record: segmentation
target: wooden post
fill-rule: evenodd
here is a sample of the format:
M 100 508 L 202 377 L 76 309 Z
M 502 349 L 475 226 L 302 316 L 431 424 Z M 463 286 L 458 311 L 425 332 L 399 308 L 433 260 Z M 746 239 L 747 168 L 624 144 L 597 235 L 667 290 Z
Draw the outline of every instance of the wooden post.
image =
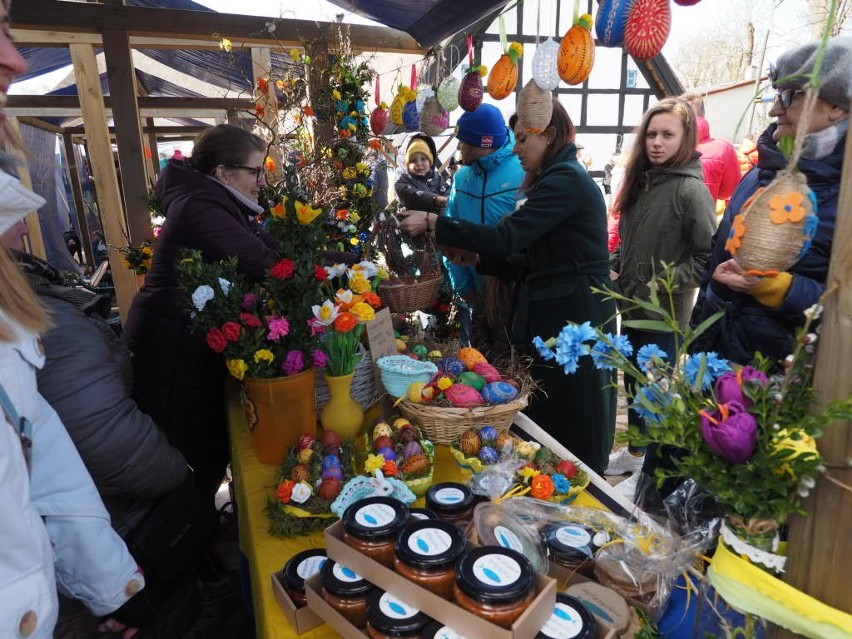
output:
M 93 46 L 89 44 L 71 44 L 70 48 L 83 116 L 88 150 L 104 233 L 108 244 L 114 247 L 123 247 L 127 243 L 123 207 L 107 124 L 102 90 Z M 118 304 L 122 322 L 126 321 L 127 313 L 137 289 L 137 278 L 130 269 L 125 268 L 120 254 L 112 248 L 108 254 Z
M 155 120 L 149 117 L 146 121 L 147 148 L 149 149 L 151 156 L 149 160 L 149 168 L 148 179 L 149 183 L 155 183 L 160 173 L 159 155 L 158 148 L 158 142 L 155 124 Z
M 83 251 L 88 264 L 94 269 L 96 267 L 94 254 L 91 241 L 91 236 L 86 215 L 85 205 L 74 143 L 70 134 L 64 134 L 63 139 L 68 173 L 79 226 Z
M 790 551 L 785 581 L 821 601 L 842 611 L 852 611 L 852 588 L 849 584 L 849 567 L 852 562 L 852 543 L 848 537 L 852 526 L 852 493 L 822 478 L 804 507 L 809 516 L 793 518 L 790 523 L 789 547 Z M 836 290 L 827 298 L 822 318 L 814 383 L 821 405 L 852 394 L 852 262 L 852 144 L 847 136 L 840 194 L 827 287 Z M 827 427 L 818 447 L 826 462 L 828 476 L 848 486 L 852 486 L 852 422 L 838 422 Z M 798 636 L 786 632 L 777 635 L 788 637 Z
M 29 252 L 38 257 L 46 260 L 46 251 L 38 211 L 33 211 L 27 217 L 27 223 L 29 230 L 27 237 Z M 25 151 L 7 142 L 7 150 L 22 162 L 17 168 L 17 172 L 19 179 L 24 186 L 32 190 L 32 181 L 27 156 Z M 18 139 L 22 139 L 19 121 L 14 117 L 9 117 L 7 123 L 14 136 Z M 53 194 L 38 194 L 44 197 Z

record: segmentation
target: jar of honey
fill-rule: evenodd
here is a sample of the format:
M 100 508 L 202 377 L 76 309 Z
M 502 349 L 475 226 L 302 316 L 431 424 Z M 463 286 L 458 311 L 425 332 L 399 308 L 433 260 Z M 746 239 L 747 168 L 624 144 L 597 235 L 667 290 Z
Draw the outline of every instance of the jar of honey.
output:
M 424 520 L 409 523 L 399 534 L 396 541 L 396 557 L 395 568 L 397 572 L 411 581 L 451 601 L 454 597 L 455 563 L 466 547 L 465 537 L 462 531 L 451 523 L 438 520 Z
M 597 623 L 595 619 L 579 600 L 563 593 L 557 593 L 554 611 L 535 639 L 593 639 L 597 632 Z
M 609 541 L 609 535 L 604 531 L 598 531 L 587 525 L 576 523 L 557 522 L 549 525 L 542 530 L 543 539 L 550 561 L 557 564 L 590 577 L 592 576 L 594 567 L 594 555 L 600 547 Z
M 285 565 L 283 572 L 283 586 L 288 595 L 296 606 L 300 608 L 307 605 L 305 590 L 305 581 L 320 571 L 327 558 L 325 549 L 315 548 L 300 552 L 290 558 Z
M 321 568 L 321 595 L 326 602 L 356 627 L 361 628 L 365 627 L 367 622 L 367 599 L 374 586 L 355 571 L 333 560 L 327 560 Z
M 410 517 L 415 518 L 422 520 L 425 519 L 438 519 L 438 516 L 432 511 L 426 508 L 410 508 Z
M 431 618 L 414 607 L 391 594 L 377 588 L 368 596 L 367 611 L 367 629 L 369 636 L 373 639 L 420 639 L 422 631 L 432 622 Z
M 395 557 L 395 540 L 398 533 L 405 525 L 409 518 L 409 510 L 407 505 L 396 499 L 388 497 L 368 497 L 349 506 L 343 513 L 342 522 L 344 529 L 343 539 L 346 544 L 393 570 Z
M 426 494 L 426 507 L 437 515 L 439 519 L 453 523 L 468 523 L 472 516 L 474 501 L 474 496 L 471 490 L 463 484 L 455 482 L 443 482 L 430 487 Z

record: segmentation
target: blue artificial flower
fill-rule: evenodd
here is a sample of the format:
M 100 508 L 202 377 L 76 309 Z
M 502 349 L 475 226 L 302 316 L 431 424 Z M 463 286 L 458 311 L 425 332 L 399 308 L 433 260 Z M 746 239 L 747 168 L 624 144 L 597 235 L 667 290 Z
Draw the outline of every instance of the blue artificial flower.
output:
M 551 478 L 554 484 L 555 492 L 559 494 L 566 494 L 570 491 L 571 487 L 571 482 L 565 475 L 561 474 L 553 474 Z
M 717 353 L 713 352 L 707 353 L 699 353 L 692 356 L 688 359 L 685 365 L 684 370 L 688 383 L 694 388 L 699 388 L 703 390 L 709 389 L 712 383 L 730 369 L 728 361 L 718 357 Z M 704 373 L 701 380 L 697 379 L 703 364 L 704 368 Z
M 546 361 L 551 361 L 556 359 L 555 353 L 540 336 L 535 336 L 533 339 L 533 344 L 537 350 L 540 356 Z
M 664 391 L 657 383 L 644 385 L 636 394 L 633 402 L 630 406 L 645 422 L 661 423 L 663 415 L 666 409 L 672 402 L 672 396 Z
M 626 358 L 633 353 L 633 348 L 626 336 L 607 333 L 605 336 L 607 340 L 601 339 L 596 342 L 592 348 L 591 355 L 596 367 L 601 370 L 614 370 L 617 366 L 613 363 Z
M 596 334 L 588 321 L 581 325 L 573 324 L 567 324 L 557 337 L 556 350 L 556 362 L 564 367 L 564 374 L 572 374 L 577 371 L 580 357 L 590 354 L 590 346 L 584 342 L 595 338 Z
M 658 361 L 665 360 L 668 356 L 668 354 L 655 344 L 646 344 L 641 347 L 637 354 L 637 362 L 641 370 L 646 371 L 657 367 Z

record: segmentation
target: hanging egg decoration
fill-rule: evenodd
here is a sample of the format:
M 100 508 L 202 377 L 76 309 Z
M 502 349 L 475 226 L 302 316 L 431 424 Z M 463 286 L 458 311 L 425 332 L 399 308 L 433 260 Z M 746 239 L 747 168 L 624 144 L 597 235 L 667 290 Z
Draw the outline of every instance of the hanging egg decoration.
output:
M 401 126 L 404 124 L 403 115 L 404 109 L 407 103 L 416 99 L 416 93 L 409 88 L 401 84 L 399 87 L 397 95 L 395 96 L 390 109 L 390 120 L 396 125 Z
M 492 99 L 499 100 L 506 98 L 515 90 L 518 80 L 518 59 L 523 55 L 523 45 L 518 42 L 513 42 L 509 47 L 508 51 L 502 55 L 492 69 L 488 77 L 487 90 Z
M 459 105 L 458 97 L 460 86 L 459 79 L 453 76 L 448 76 L 442 80 L 437 91 L 437 98 L 440 105 L 448 111 L 454 111 Z
M 403 112 L 403 126 L 408 131 L 418 131 L 420 127 L 420 115 L 418 112 L 415 101 L 411 100 L 404 105 Z
M 487 72 L 487 66 L 481 65 L 477 67 L 473 67 L 467 71 L 460 85 L 458 97 L 458 102 L 462 109 L 469 112 L 475 111 L 480 105 L 482 101 L 484 93 L 482 78 Z
M 415 102 L 418 113 L 422 111 L 425 104 L 428 99 L 435 96 L 435 92 L 433 88 L 429 85 L 425 85 L 417 91 L 417 94 Z
M 370 128 L 374 135 L 382 135 L 387 127 L 390 115 L 386 103 L 382 102 L 379 106 L 373 110 L 370 116 Z
M 426 101 L 420 114 L 420 122 L 421 130 L 428 135 L 433 136 L 441 135 L 449 126 L 449 112 L 443 109 L 437 98 L 433 96 Z M 423 357 L 428 356 L 428 353 L 424 353 Z
M 640 61 L 649 60 L 660 53 L 669 35 L 671 26 L 671 8 L 668 0 L 634 0 L 630 10 L 625 30 L 624 47 L 631 56 Z
M 582 84 L 590 75 L 594 63 L 595 51 L 594 39 L 591 33 L 592 21 L 591 15 L 583 14 L 573 26 L 567 31 L 562 40 L 559 51 L 557 66 L 560 78 L 570 85 Z
M 541 133 L 546 129 L 552 116 L 553 106 L 553 98 L 551 93 L 538 85 L 535 80 L 530 80 L 524 87 L 519 96 L 517 110 L 518 118 L 528 132 Z
M 551 38 L 550 38 L 536 47 L 532 62 L 532 72 L 533 78 L 538 86 L 545 91 L 552 91 L 558 87 L 560 80 L 557 67 L 557 61 L 559 54 L 560 44 Z
M 633 0 L 599 0 L 599 6 L 595 21 L 596 35 L 602 46 L 613 48 L 621 47 L 624 43 L 625 29 Z

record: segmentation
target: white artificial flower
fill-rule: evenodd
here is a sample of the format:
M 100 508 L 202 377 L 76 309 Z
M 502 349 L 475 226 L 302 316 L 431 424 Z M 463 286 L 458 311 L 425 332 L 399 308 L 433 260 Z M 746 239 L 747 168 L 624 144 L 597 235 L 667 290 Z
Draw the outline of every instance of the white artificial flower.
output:
M 357 270 L 363 272 L 366 279 L 371 279 L 378 274 L 378 266 L 374 263 L 370 261 L 365 260 L 353 266 L 353 270 Z
M 302 481 L 293 487 L 291 495 L 291 501 L 301 504 L 306 502 L 312 496 L 312 488 L 306 481 Z
M 347 269 L 347 265 L 345 264 L 339 263 L 332 266 L 328 266 L 324 267 L 330 279 L 336 278 L 341 276 L 346 273 Z
M 227 296 L 231 288 L 232 284 L 231 282 L 223 278 L 218 278 L 218 282 L 223 294 Z
M 352 303 L 353 295 L 352 291 L 347 289 L 347 290 L 340 289 L 336 294 L 336 298 L 340 303 L 348 305 Z
M 215 296 L 214 290 L 209 285 L 201 285 L 192 293 L 192 300 L 193 304 L 199 311 L 203 311 L 208 301 L 212 300 Z
M 819 319 L 824 308 L 823 304 L 817 303 L 804 310 L 805 317 L 813 321 Z
M 339 314 L 339 309 L 330 300 L 326 300 L 322 305 L 312 305 L 312 312 L 319 323 L 325 326 L 332 324 Z

